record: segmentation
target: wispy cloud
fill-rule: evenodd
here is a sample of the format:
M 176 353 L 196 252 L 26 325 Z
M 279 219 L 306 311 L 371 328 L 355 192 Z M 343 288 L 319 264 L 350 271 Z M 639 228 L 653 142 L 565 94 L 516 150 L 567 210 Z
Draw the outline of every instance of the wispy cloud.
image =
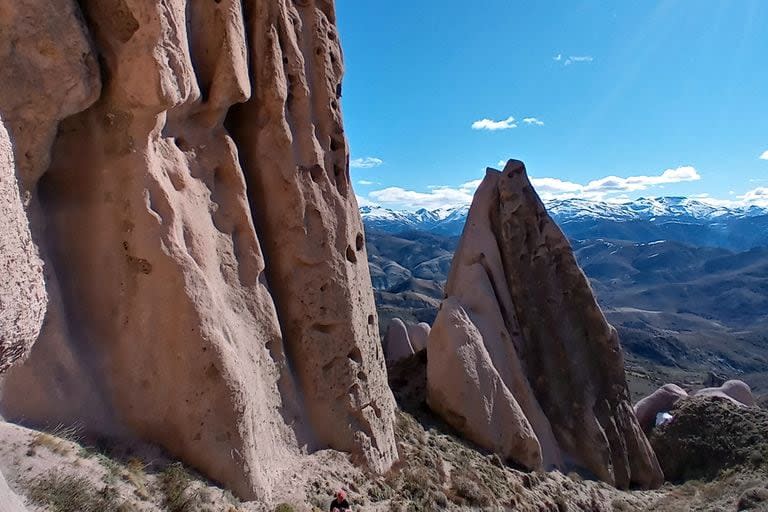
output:
M 629 199 L 628 193 L 640 191 L 666 184 L 696 181 L 702 179 L 696 169 L 690 165 L 667 170 L 655 175 L 643 175 L 623 177 L 609 176 L 590 181 L 584 184 L 551 177 L 531 178 L 532 183 L 541 197 L 545 200 L 575 198 L 616 201 Z M 467 205 L 471 203 L 472 197 L 481 179 L 466 182 L 457 186 L 434 186 L 427 192 L 420 192 L 397 187 L 390 187 L 380 190 L 372 191 L 367 197 L 381 205 L 398 209 L 413 209 L 424 208 L 431 209 Z M 750 197 L 760 197 L 764 189 L 768 202 L 768 188 L 761 188 L 753 190 Z M 506 162 L 500 161 L 498 167 L 503 167 Z
M 473 122 L 471 126 L 473 130 L 487 130 L 492 131 L 512 129 L 517 127 L 514 117 L 511 116 L 506 119 L 497 121 L 486 118 Z
M 543 126 L 544 122 L 534 117 L 527 117 L 523 119 L 524 124 L 525 123 L 531 125 L 539 126 Z
M 747 192 L 739 198 L 748 203 L 753 204 L 764 205 L 768 205 L 768 187 L 758 187 Z
M 378 204 L 365 197 L 358 195 L 356 195 L 357 202 L 359 207 L 371 206 L 371 207 L 375 206 L 379 206 Z
M 594 57 L 590 55 L 579 55 L 565 56 L 561 53 L 560 53 L 553 57 L 554 62 L 562 62 L 564 66 L 569 66 L 576 63 L 589 63 L 594 61 Z
M 564 65 L 568 66 L 574 63 L 589 63 L 593 61 L 595 59 L 591 56 L 572 56 L 565 60 Z
M 366 157 L 362 158 L 357 158 L 350 160 L 350 168 L 372 168 L 380 166 L 384 163 L 382 159 L 374 157 Z
M 768 150 L 767 150 L 761 154 L 759 158 L 762 160 L 768 160 Z
M 357 184 L 364 186 L 378 185 L 381 183 L 368 180 L 359 180 L 358 179 Z

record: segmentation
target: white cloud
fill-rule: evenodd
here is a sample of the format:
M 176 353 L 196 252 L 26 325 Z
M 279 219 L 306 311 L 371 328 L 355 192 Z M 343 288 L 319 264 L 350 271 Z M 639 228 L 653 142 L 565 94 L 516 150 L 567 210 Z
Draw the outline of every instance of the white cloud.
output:
M 554 194 L 557 195 L 582 192 L 583 186 L 579 184 L 554 178 L 548 178 L 531 178 L 532 183 L 540 195 Z
M 372 168 L 380 166 L 384 163 L 382 159 L 374 157 L 366 157 L 362 158 L 358 158 L 350 160 L 350 168 Z
M 762 160 L 768 160 L 768 150 L 767 150 L 761 154 L 759 158 Z
M 692 166 L 684 166 L 673 169 L 668 169 L 657 175 L 644 175 L 624 177 L 610 176 L 590 181 L 585 184 L 549 177 L 531 178 L 532 183 L 541 197 L 546 200 L 572 198 L 579 198 L 614 202 L 630 200 L 627 194 L 666 184 L 696 181 L 702 178 Z M 478 179 L 455 186 L 433 186 L 426 192 L 419 192 L 396 187 L 391 187 L 370 192 L 369 199 L 382 205 L 398 209 L 413 209 L 424 208 L 431 209 L 467 205 L 471 203 L 474 192 L 482 180 Z M 756 189 L 748 193 L 749 197 L 744 196 L 744 200 L 764 200 L 768 203 L 768 187 Z M 502 160 L 498 166 L 506 165 Z M 763 198 L 761 191 L 766 191 Z
M 502 169 L 506 166 L 507 161 L 505 160 L 499 160 L 497 164 L 498 167 Z
M 565 61 L 563 65 L 568 66 L 574 63 L 590 63 L 595 59 L 591 56 L 569 56 Z
M 557 62 L 561 61 L 562 59 L 562 54 L 557 54 L 557 55 L 553 57 L 553 60 Z
M 749 204 L 768 205 L 768 187 L 758 187 L 747 192 L 742 196 L 740 196 L 740 199 Z
M 473 122 L 471 126 L 473 130 L 487 130 L 491 131 L 512 129 L 517 127 L 514 117 L 511 116 L 506 119 L 497 121 L 486 118 Z
M 379 206 L 378 204 L 365 197 L 358 195 L 356 195 L 357 202 L 359 207 L 363 207 L 368 206 L 372 207 Z
M 610 176 L 589 182 L 584 188 L 585 192 L 607 193 L 619 191 L 637 191 L 646 189 L 650 187 L 673 183 L 696 181 L 700 180 L 701 177 L 693 166 L 684 166 L 674 169 L 667 169 L 659 175 L 651 176 L 632 176 L 624 178 L 615 176 Z
M 378 185 L 381 183 L 367 180 L 359 180 L 358 179 L 357 184 L 364 186 Z
M 544 126 L 544 122 L 534 117 L 528 117 L 523 119 L 523 122 L 530 125 L 540 126 Z
M 433 189 L 427 193 L 408 190 L 398 187 L 389 187 L 384 189 L 371 192 L 369 196 L 373 200 L 385 206 L 404 209 L 416 209 L 420 208 L 435 209 L 443 207 L 465 205 L 471 202 L 474 190 L 469 191 L 460 187 L 458 188 L 442 187 Z

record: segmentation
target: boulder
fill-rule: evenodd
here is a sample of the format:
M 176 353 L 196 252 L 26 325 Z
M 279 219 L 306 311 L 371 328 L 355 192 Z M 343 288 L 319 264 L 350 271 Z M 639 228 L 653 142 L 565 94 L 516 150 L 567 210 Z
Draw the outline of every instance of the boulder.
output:
M 424 322 L 420 322 L 420 323 L 407 326 L 408 335 L 415 352 L 418 352 L 426 349 L 428 336 L 431 330 L 430 325 Z
M 632 411 L 624 371 L 622 350 L 615 329 L 608 324 L 583 273 L 577 264 L 567 239 L 549 216 L 529 181 L 522 162 L 510 160 L 502 173 L 490 168 L 475 194 L 446 285 L 446 297 L 464 310 L 474 329 L 465 329 L 464 339 L 480 339 L 493 366 L 511 394 L 498 394 L 499 399 L 515 399 L 540 443 L 544 468 L 581 468 L 616 486 L 656 487 L 662 483 L 663 476 L 655 456 Z M 442 339 L 449 332 L 459 335 L 450 325 L 455 315 L 441 309 L 428 340 L 428 366 L 446 356 L 440 352 L 455 344 Z M 434 404 L 437 396 L 450 396 L 456 392 L 447 380 L 428 382 L 428 398 Z M 461 432 L 468 433 L 474 421 L 483 422 L 483 416 L 468 416 Z
M 528 420 L 509 389 L 499 375 L 483 342 L 482 336 L 456 298 L 449 298 L 443 301 L 428 354 L 427 365 L 427 402 L 431 409 L 472 441 L 530 470 L 541 469 L 543 464 L 540 444 Z
M 696 396 L 715 396 L 733 401 L 737 404 L 750 407 L 755 405 L 755 399 L 748 384 L 740 380 L 728 380 L 718 387 L 705 388 L 692 393 Z
M 397 457 L 394 439 L 394 401 L 386 379 L 361 222 L 349 179 L 348 152 L 339 105 L 343 67 L 333 2 L 181 1 L 163 2 L 0 0 L 0 113 L 8 120 L 23 191 L 29 192 L 31 231 L 47 267 L 48 317 L 27 362 L 8 372 L 1 403 L 5 417 L 35 425 L 79 424 L 88 436 L 153 442 L 245 499 L 270 499 L 283 471 L 300 465 L 302 453 L 329 448 L 345 451 L 377 473 L 387 470 Z
M 665 384 L 650 395 L 637 402 L 634 407 L 634 411 L 640 426 L 646 434 L 654 428 L 655 420 L 658 413 L 670 411 L 676 404 L 681 399 L 688 397 L 688 393 L 677 385 L 673 384 Z
M 393 363 L 413 355 L 415 352 L 410 340 L 408 330 L 404 322 L 398 318 L 393 318 L 388 327 L 383 342 L 383 348 L 387 363 Z

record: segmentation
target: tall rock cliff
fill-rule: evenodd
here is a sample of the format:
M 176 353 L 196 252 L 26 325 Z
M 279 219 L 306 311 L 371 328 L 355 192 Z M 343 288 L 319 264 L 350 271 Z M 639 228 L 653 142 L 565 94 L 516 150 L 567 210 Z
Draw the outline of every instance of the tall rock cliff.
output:
M 563 233 L 547 213 L 530 183 L 522 162 L 509 160 L 503 172 L 489 169 L 474 198 L 446 286 L 446 295 L 428 340 L 427 388 L 429 405 L 453 426 L 478 443 L 530 468 L 583 468 L 605 481 L 623 488 L 633 484 L 645 487 L 659 486 L 663 478 L 655 456 L 632 411 L 623 365 L 623 356 L 616 332 L 606 321 Z
M 394 401 L 387 384 L 359 214 L 349 180 L 348 152 L 339 105 L 343 67 L 331 0 L 215 0 L 81 0 L 0 0 L 0 113 L 8 122 L 23 193 L 29 196 L 31 232 L 46 265 L 46 288 L 51 301 L 44 326 L 26 363 L 10 371 L 3 388 L 2 409 L 7 417 L 38 425 L 78 422 L 91 434 L 156 443 L 244 498 L 269 497 L 280 472 L 307 452 L 328 447 L 348 452 L 377 472 L 386 470 L 397 457 L 393 435 Z

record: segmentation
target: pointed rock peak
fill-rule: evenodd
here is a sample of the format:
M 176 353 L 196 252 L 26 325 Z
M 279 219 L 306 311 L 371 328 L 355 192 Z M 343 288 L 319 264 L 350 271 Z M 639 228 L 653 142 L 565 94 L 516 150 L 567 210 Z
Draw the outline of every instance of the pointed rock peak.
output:
M 530 455 L 500 441 L 507 438 L 498 430 L 514 430 L 515 438 L 524 438 L 532 432 L 541 448 L 541 465 L 545 468 L 580 468 L 615 486 L 657 487 L 663 479 L 658 462 L 632 410 L 623 367 L 623 356 L 615 330 L 606 321 L 563 233 L 548 214 L 526 175 L 525 165 L 520 160 L 509 160 L 501 173 L 490 168 L 476 192 L 446 286 L 447 298 L 435 321 L 428 340 L 428 395 L 430 406 L 447 421 L 472 440 L 530 468 Z M 456 392 L 468 397 L 473 394 L 452 384 L 458 381 L 472 383 L 482 389 L 495 390 L 494 399 L 515 402 L 504 406 L 495 401 L 493 410 L 477 410 L 469 401 L 456 399 Z M 466 354 L 445 347 L 472 346 L 475 354 L 488 354 L 482 375 Z M 443 378 L 437 364 L 454 369 L 451 379 Z M 497 410 L 515 421 L 493 421 Z M 458 309 L 466 314 L 463 322 L 456 321 Z M 505 387 L 509 393 L 497 392 Z

